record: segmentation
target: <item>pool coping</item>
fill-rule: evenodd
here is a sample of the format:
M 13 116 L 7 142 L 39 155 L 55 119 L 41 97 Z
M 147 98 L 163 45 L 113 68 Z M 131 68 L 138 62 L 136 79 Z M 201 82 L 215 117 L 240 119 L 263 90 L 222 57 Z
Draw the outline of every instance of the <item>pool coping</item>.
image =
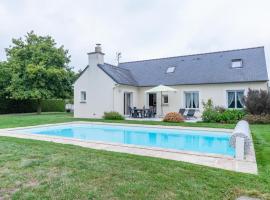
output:
M 112 143 L 100 141 L 87 141 L 80 139 L 70 138 L 58 136 L 54 136 L 42 135 L 29 133 L 15 132 L 18 130 L 32 128 L 67 125 L 78 124 L 110 125 L 115 126 L 143 127 L 148 128 L 168 129 L 179 130 L 199 130 L 208 131 L 232 133 L 233 130 L 229 129 L 190 127 L 169 126 L 153 125 L 128 124 L 120 123 L 91 122 L 80 121 L 73 122 L 59 123 L 49 124 L 30 126 L 11 128 L 0 129 L 0 136 L 12 137 L 48 141 L 58 143 L 67 144 L 71 144 L 94 149 L 112 151 L 116 152 L 132 154 L 144 156 L 154 157 L 173 160 L 186 162 L 196 164 L 217 168 L 233 171 L 246 173 L 257 174 L 257 167 L 253 142 L 252 143 L 252 147 L 249 155 L 247 155 L 245 160 L 238 160 L 230 156 L 210 153 L 205 153 L 189 151 L 180 150 L 168 149 L 153 147 L 149 147 L 127 144 L 116 143 Z

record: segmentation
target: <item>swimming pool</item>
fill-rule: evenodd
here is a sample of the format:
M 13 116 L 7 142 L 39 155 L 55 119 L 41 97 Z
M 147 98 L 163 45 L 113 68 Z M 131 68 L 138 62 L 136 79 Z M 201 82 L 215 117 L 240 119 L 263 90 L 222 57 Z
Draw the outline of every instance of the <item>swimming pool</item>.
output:
M 230 134 L 225 132 L 200 131 L 196 130 L 183 130 L 179 129 L 138 127 L 129 126 L 109 125 L 87 124 L 81 124 L 52 125 L 44 127 L 32 128 L 28 128 L 17 130 L 21 133 L 29 133 L 42 135 L 57 136 L 69 138 L 74 138 L 83 140 L 123 144 L 140 146 L 145 147 L 155 147 L 164 149 L 181 150 L 197 152 L 219 154 L 231 156 L 235 156 L 235 149 L 229 146 Z

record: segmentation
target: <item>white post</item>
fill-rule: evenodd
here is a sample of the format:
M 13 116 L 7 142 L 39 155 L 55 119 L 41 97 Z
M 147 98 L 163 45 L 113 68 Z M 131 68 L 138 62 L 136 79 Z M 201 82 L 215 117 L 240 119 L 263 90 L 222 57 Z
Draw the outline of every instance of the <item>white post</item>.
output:
M 244 147 L 245 139 L 242 137 L 236 137 L 235 146 L 235 153 L 236 153 L 235 155 L 236 159 L 240 160 L 244 160 Z

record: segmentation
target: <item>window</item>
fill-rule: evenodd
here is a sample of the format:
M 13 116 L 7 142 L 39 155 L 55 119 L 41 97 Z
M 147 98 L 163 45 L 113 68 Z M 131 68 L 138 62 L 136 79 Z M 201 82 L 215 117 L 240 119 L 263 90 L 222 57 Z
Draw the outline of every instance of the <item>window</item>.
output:
M 168 104 L 168 95 L 162 95 L 162 104 Z
M 242 90 L 238 91 L 227 91 L 227 98 L 228 108 L 243 108 L 244 106 L 243 97 L 244 99 L 244 91 Z
M 81 102 L 86 102 L 86 91 L 81 91 Z
M 232 62 L 232 68 L 241 68 L 243 64 L 243 63 L 242 59 L 233 59 Z
M 185 92 L 185 107 L 188 108 L 199 108 L 199 92 Z
M 175 67 L 168 67 L 166 73 L 173 73 L 175 71 Z

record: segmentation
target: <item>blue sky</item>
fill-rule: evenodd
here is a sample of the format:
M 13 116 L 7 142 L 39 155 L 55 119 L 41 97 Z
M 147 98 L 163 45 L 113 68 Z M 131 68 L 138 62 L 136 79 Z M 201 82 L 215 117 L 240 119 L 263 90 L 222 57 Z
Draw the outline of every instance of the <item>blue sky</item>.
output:
M 93 50 L 96 43 L 101 43 L 105 57 L 105 61 L 114 64 L 116 60 L 116 52 L 122 52 L 121 62 L 128 61 L 182 55 L 240 48 L 259 46 L 264 45 L 269 53 L 270 45 L 270 0 L 203 0 L 117 0 L 111 1 L 97 0 L 45 0 L 0 0 L 0 60 L 5 60 L 4 48 L 9 46 L 13 37 L 17 38 L 32 30 L 41 35 L 51 35 L 59 45 L 64 45 L 69 51 L 72 57 L 71 65 L 75 67 L 75 70 L 82 69 L 87 65 L 87 53 Z

